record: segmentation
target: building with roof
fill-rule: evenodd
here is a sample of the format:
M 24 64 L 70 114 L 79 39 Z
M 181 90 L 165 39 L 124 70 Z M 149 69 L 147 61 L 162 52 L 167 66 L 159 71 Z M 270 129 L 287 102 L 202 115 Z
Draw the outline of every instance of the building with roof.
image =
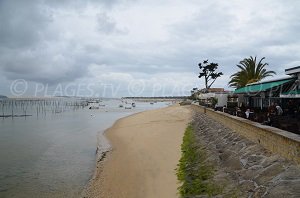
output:
M 239 95 L 239 103 L 243 103 L 245 106 L 254 107 L 258 107 L 262 109 L 268 107 L 271 103 L 275 102 L 283 105 L 287 103 L 287 101 L 292 99 L 299 103 L 300 99 L 300 66 L 291 68 L 287 69 L 286 68 L 285 72 L 288 76 L 284 78 L 279 79 L 253 83 L 249 84 L 244 87 L 236 89 L 233 93 Z
M 289 91 L 281 93 L 280 96 L 280 97 L 285 98 L 300 98 L 300 66 L 298 66 L 296 67 L 290 68 L 285 70 L 285 72 L 288 76 L 289 75 L 293 76 L 296 80 L 295 80 L 293 85 Z
M 228 98 L 228 94 L 229 96 L 232 92 L 224 90 L 224 88 L 211 88 L 207 89 L 202 89 L 197 92 L 197 99 L 199 100 L 199 104 L 207 106 L 216 107 L 220 107 L 227 106 Z

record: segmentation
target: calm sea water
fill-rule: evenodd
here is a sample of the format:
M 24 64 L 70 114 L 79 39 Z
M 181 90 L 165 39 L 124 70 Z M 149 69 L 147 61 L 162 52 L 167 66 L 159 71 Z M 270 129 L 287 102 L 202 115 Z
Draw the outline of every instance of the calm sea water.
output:
M 11 108 L 14 108 L 13 113 L 19 115 L 24 114 L 33 116 L 8 118 L 0 118 L 0 197 L 78 197 L 94 172 L 96 156 L 95 152 L 98 145 L 103 151 L 109 147 L 107 141 L 102 135 L 105 129 L 109 127 L 118 119 L 140 111 L 167 106 L 167 103 L 157 103 L 153 104 L 140 102 L 136 103 L 136 107 L 132 109 L 119 108 L 120 100 L 105 100 L 99 103 L 106 106 L 99 106 L 100 109 L 91 110 L 86 107 L 84 108 L 77 106 L 67 105 L 72 103 L 56 102 L 23 103 L 19 104 L 13 103 L 2 105 L 0 115 L 5 114 L 5 115 L 12 114 Z

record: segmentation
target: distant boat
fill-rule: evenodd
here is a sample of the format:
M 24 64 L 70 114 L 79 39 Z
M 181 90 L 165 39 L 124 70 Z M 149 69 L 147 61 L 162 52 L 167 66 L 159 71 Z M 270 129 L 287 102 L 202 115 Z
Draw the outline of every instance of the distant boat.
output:
M 152 105 L 155 103 L 151 102 L 149 103 Z
M 121 108 L 125 107 L 121 104 L 118 106 Z
M 95 100 L 89 100 L 88 103 L 96 103 L 103 102 L 101 100 L 97 99 Z
M 125 107 L 125 109 L 132 109 L 132 107 Z
M 90 106 L 89 109 L 99 109 L 99 107 L 95 106 Z
M 134 103 L 132 103 L 132 107 L 136 107 L 136 104 Z

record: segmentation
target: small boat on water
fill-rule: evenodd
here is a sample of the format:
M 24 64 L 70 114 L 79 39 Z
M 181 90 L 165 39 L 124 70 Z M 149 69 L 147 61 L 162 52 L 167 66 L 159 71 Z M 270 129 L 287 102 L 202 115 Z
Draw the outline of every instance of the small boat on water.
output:
M 89 104 L 98 103 L 100 102 L 94 100 L 92 101 L 88 101 Z
M 136 104 L 134 103 L 132 103 L 132 107 L 136 107 Z
M 125 107 L 125 109 L 132 109 L 132 107 Z
M 155 103 L 151 102 L 149 103 L 152 105 Z
M 99 109 L 99 107 L 95 106 L 91 106 L 88 108 L 92 110 L 93 109 Z
M 119 107 L 122 108 L 124 107 L 123 104 L 120 104 Z
M 88 100 L 87 102 L 90 104 L 95 103 L 99 103 L 103 101 L 99 99 L 94 99 L 96 100 Z

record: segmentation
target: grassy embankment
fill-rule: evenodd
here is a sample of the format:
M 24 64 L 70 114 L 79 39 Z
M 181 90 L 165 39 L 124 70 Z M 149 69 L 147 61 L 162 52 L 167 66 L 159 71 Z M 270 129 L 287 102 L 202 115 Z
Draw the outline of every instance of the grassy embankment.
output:
M 196 141 L 193 127 L 190 124 L 186 129 L 183 139 L 183 142 L 181 146 L 182 155 L 178 165 L 177 171 L 177 175 L 178 179 L 181 183 L 180 187 L 178 189 L 181 197 L 192 197 L 198 195 L 204 195 L 213 196 L 221 193 L 222 189 L 221 187 L 217 185 L 213 182 L 214 168 L 211 164 L 208 163 L 206 159 L 207 157 L 205 150 L 199 146 Z

